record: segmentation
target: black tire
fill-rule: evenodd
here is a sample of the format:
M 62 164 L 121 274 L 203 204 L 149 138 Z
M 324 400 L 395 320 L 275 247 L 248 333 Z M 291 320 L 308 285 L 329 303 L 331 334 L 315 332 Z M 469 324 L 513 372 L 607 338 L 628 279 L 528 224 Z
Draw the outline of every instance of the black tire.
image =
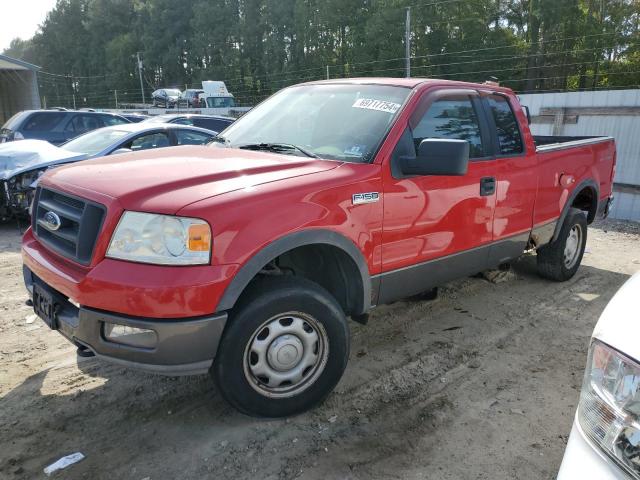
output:
M 566 217 L 556 240 L 538 249 L 537 258 L 538 273 L 545 278 L 556 281 L 566 281 L 573 277 L 577 271 L 581 263 L 585 248 L 587 239 L 587 222 L 585 212 L 575 208 L 571 208 Z M 571 262 L 565 256 L 565 249 L 567 246 L 567 241 L 574 230 L 579 231 L 579 238 L 575 255 L 571 255 Z
M 239 411 L 252 416 L 279 417 L 294 415 L 305 411 L 322 402 L 331 392 L 342 376 L 348 362 L 350 343 L 349 329 L 345 315 L 337 301 L 322 287 L 303 278 L 295 277 L 269 277 L 252 285 L 232 312 L 222 337 L 211 372 L 224 398 Z M 312 324 L 320 331 L 313 355 L 322 358 L 298 383 L 285 386 L 270 387 L 250 371 L 257 356 L 252 349 L 265 330 L 281 328 L 273 322 L 284 322 L 289 316 L 295 317 L 299 325 L 300 315 L 305 328 Z M 284 334 L 280 334 L 275 340 L 271 340 L 267 351 L 272 353 L 272 347 Z M 270 388 L 292 390 L 287 393 L 268 391 Z M 272 358 L 264 354 L 270 360 L 262 362 L 267 366 Z

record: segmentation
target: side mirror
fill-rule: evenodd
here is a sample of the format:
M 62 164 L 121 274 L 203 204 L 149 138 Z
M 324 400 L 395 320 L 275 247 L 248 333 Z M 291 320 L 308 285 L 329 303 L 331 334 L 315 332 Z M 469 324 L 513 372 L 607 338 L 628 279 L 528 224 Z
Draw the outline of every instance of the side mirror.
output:
M 523 112 L 524 110 L 529 126 L 531 123 L 531 116 L 530 111 L 528 106 L 522 106 Z
M 132 152 L 132 150 L 128 148 L 119 148 L 110 153 L 112 154 L 110 155 L 126 153 Z
M 469 157 L 469 144 L 466 140 L 450 139 L 438 139 L 430 138 L 422 140 L 419 146 L 417 157 L 410 157 L 405 156 L 401 157 L 401 169 L 404 175 L 428 175 L 451 176 L 461 176 L 467 173 Z

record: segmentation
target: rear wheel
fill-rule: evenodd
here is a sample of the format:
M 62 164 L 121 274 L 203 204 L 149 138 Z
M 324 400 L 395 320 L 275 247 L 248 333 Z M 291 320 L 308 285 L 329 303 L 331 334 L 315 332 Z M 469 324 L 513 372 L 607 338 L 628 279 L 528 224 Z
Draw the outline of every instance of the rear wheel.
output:
M 557 281 L 565 281 L 573 277 L 579 268 L 585 249 L 587 237 L 587 223 L 585 213 L 579 209 L 571 208 L 565 219 L 557 239 L 553 242 L 540 248 L 537 253 L 537 261 L 539 273 L 542 277 Z
M 330 393 L 340 379 L 347 363 L 349 352 L 349 332 L 345 316 L 335 299 L 322 287 L 305 279 L 292 277 L 271 278 L 256 283 L 233 312 L 220 344 L 212 370 L 214 378 L 226 400 L 241 412 L 256 416 L 279 417 L 300 413 L 318 404 Z

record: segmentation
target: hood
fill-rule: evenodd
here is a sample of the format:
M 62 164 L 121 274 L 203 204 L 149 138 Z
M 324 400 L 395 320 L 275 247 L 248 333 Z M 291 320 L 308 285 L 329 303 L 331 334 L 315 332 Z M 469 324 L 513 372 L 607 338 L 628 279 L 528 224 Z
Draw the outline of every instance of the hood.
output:
M 637 317 L 640 306 L 640 271 L 627 280 L 610 301 L 598 320 L 592 336 L 604 342 L 640 362 L 640 324 Z
M 99 194 L 93 199 L 98 200 L 103 195 L 116 199 L 122 207 L 128 210 L 146 211 L 158 213 L 172 214 L 191 203 L 229 192 L 261 184 L 333 169 L 339 166 L 339 162 L 264 152 L 202 146 L 179 146 L 150 151 L 138 152 L 105 157 L 51 170 L 42 177 L 41 184 L 65 186 L 83 197 L 90 191 Z
M 71 152 L 53 145 L 46 141 L 40 140 L 19 140 L 11 142 L 0 144 L 0 180 L 5 180 L 24 172 L 35 169 L 45 168 L 50 166 L 88 158 L 86 154 Z

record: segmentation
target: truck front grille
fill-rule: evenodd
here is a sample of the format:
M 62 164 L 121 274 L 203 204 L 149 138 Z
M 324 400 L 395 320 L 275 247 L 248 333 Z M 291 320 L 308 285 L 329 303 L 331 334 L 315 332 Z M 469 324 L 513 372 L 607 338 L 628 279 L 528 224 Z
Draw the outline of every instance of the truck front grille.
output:
M 35 235 L 43 244 L 65 257 L 85 265 L 90 263 L 99 231 L 102 225 L 106 210 L 103 205 L 43 187 L 38 187 L 34 198 L 32 216 L 32 227 Z

